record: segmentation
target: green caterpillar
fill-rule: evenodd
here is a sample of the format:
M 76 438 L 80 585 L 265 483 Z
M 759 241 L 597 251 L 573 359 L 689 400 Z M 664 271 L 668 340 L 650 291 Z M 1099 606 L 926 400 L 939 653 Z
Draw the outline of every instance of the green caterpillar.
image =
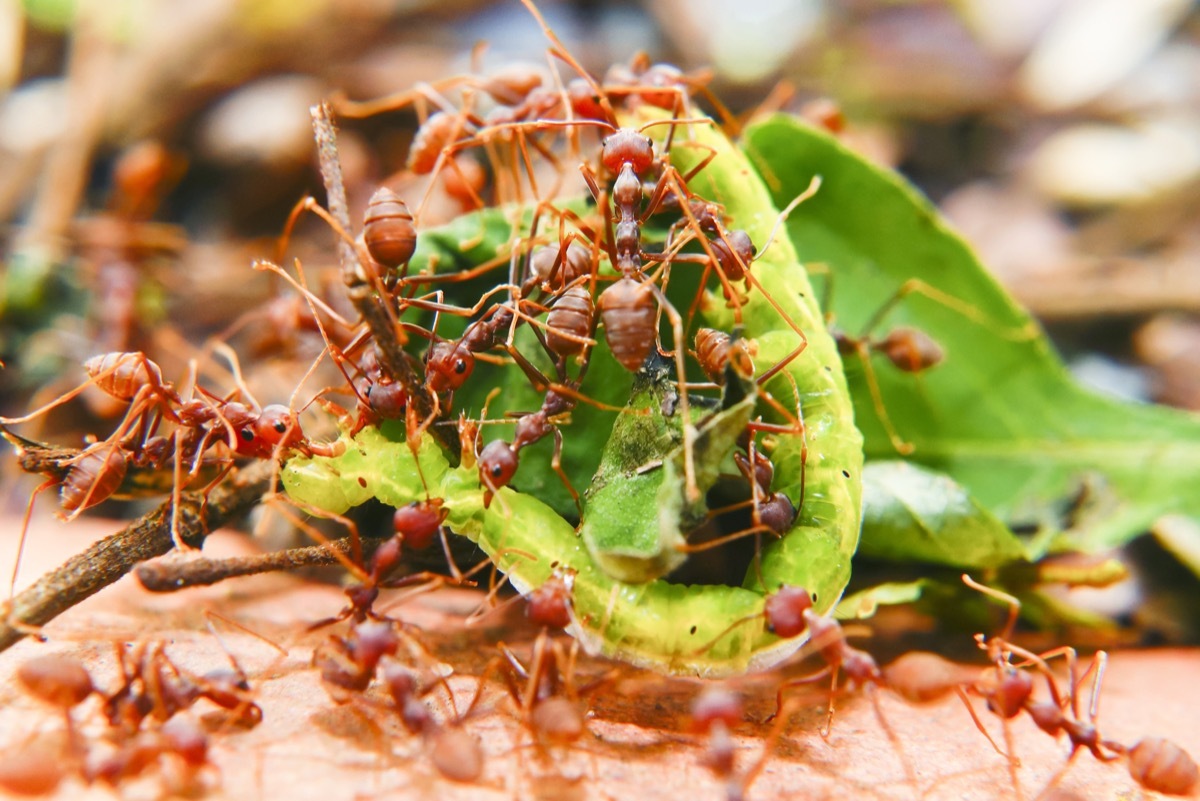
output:
M 288 461 L 281 477 L 289 496 L 337 514 L 372 497 L 395 507 L 431 496 L 443 498 L 449 529 L 478 543 L 518 590 L 528 593 L 558 571 L 572 572 L 575 621 L 569 630 L 587 649 L 662 672 L 716 677 L 769 667 L 797 650 L 803 637 L 783 640 L 768 632 L 762 615 L 765 595 L 784 584 L 805 586 L 814 595 L 817 612 L 831 611 L 847 583 L 860 527 L 862 448 L 836 347 L 827 333 L 804 270 L 786 237 L 775 240 L 752 265 L 759 286 L 742 308 L 742 335 L 756 342 L 755 368 L 764 373 L 797 347 L 800 337 L 780 315 L 780 309 L 808 336 L 805 350 L 762 388 L 792 406 L 792 379 L 797 387 L 806 434 L 778 434 L 771 456 L 775 469 L 775 490 L 786 493 L 798 506 L 795 524 L 785 535 L 763 547 L 757 569 L 750 567 L 742 586 L 683 586 L 660 579 L 633 584 L 617 580 L 595 560 L 572 526 L 537 498 L 504 488 L 486 510 L 476 470 L 451 467 L 439 447 L 426 436 L 415 458 L 400 431 L 365 428 L 337 458 L 298 458 Z M 724 205 L 731 227 L 746 229 L 754 242 L 765 244 L 779 216 L 766 189 L 741 152 L 713 128 L 696 124 L 686 138 L 680 129 L 670 155 L 682 173 L 714 151 L 716 156 L 688 185 L 695 194 Z M 703 309 L 706 324 L 729 331 L 734 324 L 733 314 L 718 295 Z M 590 520 L 603 547 L 615 552 L 621 544 L 605 538 L 604 521 Z M 767 418 L 775 414 L 760 402 L 757 410 Z

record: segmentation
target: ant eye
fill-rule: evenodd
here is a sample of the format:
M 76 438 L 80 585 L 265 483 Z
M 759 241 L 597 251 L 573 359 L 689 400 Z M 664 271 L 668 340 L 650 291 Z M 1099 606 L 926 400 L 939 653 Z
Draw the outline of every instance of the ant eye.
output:
M 500 465 L 496 465 L 492 467 L 491 472 L 494 477 L 499 478 L 503 473 L 503 469 Z
M 244 428 L 239 431 L 241 437 L 243 441 L 247 442 L 251 442 L 255 439 L 255 434 L 251 428 Z
M 286 433 L 288 425 L 283 421 L 279 421 L 274 424 L 273 428 L 277 433 L 282 434 Z
M 465 360 L 459 359 L 455 364 L 455 372 L 460 375 L 464 374 L 467 369 L 467 365 Z

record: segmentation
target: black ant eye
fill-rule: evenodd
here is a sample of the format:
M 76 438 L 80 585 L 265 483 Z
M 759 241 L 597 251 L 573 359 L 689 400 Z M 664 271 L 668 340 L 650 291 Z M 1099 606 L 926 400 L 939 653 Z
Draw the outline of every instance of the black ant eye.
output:
M 467 365 L 465 360 L 459 359 L 455 364 L 455 372 L 460 375 L 465 373 L 467 369 Z
M 286 433 L 288 425 L 283 421 L 279 421 L 274 424 L 274 429 L 277 433 L 282 434 Z
M 499 465 L 495 465 L 491 470 L 491 472 L 494 477 L 499 478 L 503 473 L 503 468 Z
M 252 442 L 255 437 L 253 430 L 249 428 L 244 428 L 240 430 L 240 435 L 243 441 L 248 442 Z

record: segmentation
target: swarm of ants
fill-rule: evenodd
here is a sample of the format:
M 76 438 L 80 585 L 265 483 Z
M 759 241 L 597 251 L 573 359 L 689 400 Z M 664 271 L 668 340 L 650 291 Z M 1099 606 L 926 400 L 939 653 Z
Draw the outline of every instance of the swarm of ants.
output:
M 716 405 L 730 376 L 754 382 L 784 422 L 752 421 L 733 455 L 739 499 L 711 514 L 738 520 L 716 539 L 723 545 L 788 532 L 804 500 L 775 490 L 772 435 L 803 436 L 803 420 L 764 389 L 805 348 L 805 333 L 775 305 L 801 344 L 775 364 L 755 375 L 751 341 L 698 323 L 697 308 L 717 297 L 739 321 L 745 298 L 763 291 L 753 271 L 758 244 L 726 217 L 720 204 L 688 187 L 703 166 L 681 174 L 665 155 L 676 128 L 692 123 L 700 101 L 725 114 L 700 77 L 639 57 L 596 80 L 581 67 L 544 23 L 553 65 L 565 64 L 576 77 L 517 69 L 454 78 L 369 104 L 340 100 L 315 112 L 327 207 L 309 198 L 298 205 L 288 228 L 309 211 L 325 220 L 336 238 L 342 288 L 310 285 L 298 260 L 294 273 L 266 259 L 256 264 L 288 287 L 263 314 L 281 342 L 312 338 L 336 371 L 333 385 L 311 396 L 332 439 L 331 417 L 350 436 L 369 426 L 396 425 L 413 449 L 428 434 L 476 468 L 486 504 L 512 483 L 532 445 L 552 439 L 551 467 L 584 515 L 563 451 L 578 403 L 604 406 L 583 389 L 593 359 L 610 358 L 632 375 L 657 358 L 673 365 L 681 414 Z M 431 644 L 431 633 L 377 607 L 384 591 L 402 589 L 412 596 L 482 583 L 491 563 L 460 570 L 445 530 L 443 499 L 429 497 L 394 510 L 389 533 L 360 535 L 356 521 L 337 517 L 350 533 L 332 541 L 280 500 L 273 505 L 320 542 L 256 557 L 152 563 L 137 572 L 148 589 L 173 590 L 271 570 L 335 563 L 350 575 L 343 611 L 307 626 L 313 671 L 334 703 L 378 731 L 408 738 L 444 781 L 472 784 L 490 780 L 485 748 L 471 727 L 490 716 L 509 715 L 522 732 L 513 750 L 533 749 L 544 762 L 570 751 L 596 752 L 605 745 L 589 728 L 604 695 L 624 681 L 621 667 L 580 674 L 577 642 L 562 634 L 574 617 L 572 572 L 563 570 L 521 600 L 534 631 L 526 656 L 498 641 L 466 685 Z M 242 377 L 236 351 L 220 338 L 206 348 L 228 362 L 231 389 L 210 384 L 198 356 L 178 383 L 143 351 L 110 351 L 83 362 L 87 380 L 27 414 L 0 419 L 26 470 L 45 475 L 68 520 L 111 499 L 158 489 L 170 495 L 160 508 L 115 537 L 119 556 L 90 552 L 7 603 L 5 649 L 111 579 L 77 579 L 99 563 L 116 576 L 166 551 L 194 552 L 212 527 L 243 514 L 276 489 L 280 462 L 297 455 L 338 456 L 346 444 L 308 435 L 297 402 L 260 405 Z M 817 614 L 806 588 L 774 587 L 759 621 L 780 638 L 809 637 L 802 655 L 824 663 L 813 673 L 778 672 L 712 685 L 680 684 L 688 702 L 669 743 L 686 743 L 728 799 L 747 798 L 787 739 L 795 713 L 825 701 L 830 732 L 835 702 L 862 692 L 902 762 L 912 796 L 926 793 L 877 698 L 885 690 L 916 706 L 956 695 L 1009 772 L 1013 795 L 1025 797 L 1010 729 L 1026 721 L 1069 748 L 1060 770 L 1046 779 L 1038 797 L 1051 795 L 1079 754 L 1124 765 L 1135 784 L 1148 791 L 1185 797 L 1200 784 L 1196 763 L 1179 745 L 1153 735 L 1130 744 L 1101 733 L 1097 717 L 1107 656 L 1099 651 L 1082 670 L 1073 648 L 1038 653 L 1013 643 L 1017 599 L 963 577 L 970 587 L 1008 605 L 1010 615 L 1000 634 L 976 637 L 983 664 L 972 666 L 913 651 L 881 668 L 830 615 Z M 48 654 L 25 659 L 15 674 L 21 691 L 61 717 L 61 736 L 5 744 L 0 787 L 19 795 L 49 795 L 65 781 L 120 787 L 155 776 L 164 793 L 202 793 L 221 781 L 210 757 L 211 740 L 257 725 L 265 713 L 245 672 L 230 654 L 231 667 L 199 674 L 181 666 L 161 640 L 115 645 L 114 674 L 103 680 L 72 655 Z M 531 232 L 501 261 L 462 272 L 411 272 L 429 192 L 412 208 L 388 185 L 375 190 L 355 234 L 339 170 L 331 114 L 353 119 L 414 106 L 422 120 L 409 152 L 407 177 L 419 176 L 470 211 L 517 202 L 533 206 Z M 8 429 L 39 419 L 83 394 L 99 392 L 122 416 L 110 433 L 76 449 L 41 445 Z M 540 407 L 502 420 L 470 415 L 459 399 L 480 386 L 479 363 L 515 367 L 542 398 Z M 898 369 L 916 374 L 938 365 L 940 348 L 920 331 L 901 329 L 881 337 L 837 335 L 846 352 L 879 351 Z M 670 265 L 692 265 L 701 275 L 689 307 L 676 306 L 666 289 Z M 562 183 L 580 173 L 595 209 L 579 213 L 558 200 Z M 447 571 L 402 572 L 406 556 L 442 544 Z M 139 220 L 130 212 L 114 217 L 112 261 L 134 258 L 127 237 Z M 480 445 L 483 426 L 512 425 L 512 435 Z M 765 714 L 746 710 L 767 684 L 775 706 Z M 976 702 L 1003 726 L 1004 744 L 994 740 Z M 509 275 L 477 293 L 478 282 L 506 265 Z M 639 108 L 658 119 L 640 128 L 627 122 Z M 132 177 L 122 190 L 131 197 L 149 193 Z M 485 603 L 494 605 L 500 589 L 493 570 Z M 753 729 L 761 741 L 752 755 L 742 740 Z M 670 129 L 664 144 L 646 134 L 658 125 Z M 651 226 L 668 231 L 660 248 L 647 233 Z M 438 332 L 446 319 L 458 320 L 456 337 Z M 196 716 L 202 703 L 215 708 L 216 722 Z M 608 348 L 597 353 L 599 327 Z

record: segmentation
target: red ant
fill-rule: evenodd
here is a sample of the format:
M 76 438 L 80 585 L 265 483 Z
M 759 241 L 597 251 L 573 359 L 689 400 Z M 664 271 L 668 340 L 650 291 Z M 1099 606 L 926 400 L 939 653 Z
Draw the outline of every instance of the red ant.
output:
M 911 454 L 914 446 L 900 437 L 886 410 L 878 380 L 870 363 L 871 353 L 881 353 L 899 370 L 916 375 L 940 364 L 944 358 L 944 352 L 937 342 L 920 330 L 911 328 L 896 328 L 881 339 L 872 339 L 867 336 L 853 337 L 835 328 L 830 330 L 842 355 L 856 354 L 863 365 L 864 372 L 870 394 L 894 448 L 901 454 Z M 867 328 L 873 327 L 874 321 Z
M 551 333 L 541 345 L 555 358 L 559 382 L 552 382 L 515 349 L 508 351 L 536 388 L 546 390 L 542 405 L 537 411 L 522 415 L 517 419 L 514 437 L 511 443 L 495 440 L 484 447 L 478 458 L 480 480 L 486 489 L 484 497 L 485 509 L 489 504 L 494 493 L 511 482 L 519 465 L 519 452 L 549 435 L 555 437 L 551 465 L 571 495 L 581 516 L 582 508 L 579 495 L 560 465 L 564 439 L 557 423 L 574 409 L 579 400 L 586 400 L 600 408 L 622 411 L 579 394 L 578 389 L 585 378 L 590 361 L 585 359 L 579 372 L 574 379 L 567 380 L 565 358 L 575 352 L 575 339 L 581 338 L 593 323 L 589 314 L 590 304 L 585 291 L 580 298 L 562 311 L 561 316 L 551 316 Z M 555 314 L 557 306 L 551 308 L 551 315 Z
M 48 654 L 25 661 L 17 670 L 17 680 L 24 690 L 40 701 L 60 710 L 63 714 L 68 740 L 68 750 L 73 760 L 81 756 L 82 746 L 71 711 L 97 691 L 90 674 L 78 658 L 63 654 Z
M 346 565 L 361 576 L 361 581 L 345 589 L 350 604 L 334 617 L 311 624 L 310 631 L 349 619 L 355 624 L 362 624 L 369 620 L 388 621 L 372 609 L 381 589 L 405 587 L 429 580 L 446 581 L 449 577 L 423 572 L 388 581 L 387 576 L 400 562 L 404 545 L 420 549 L 427 547 L 441 531 L 441 526 L 449 513 L 441 499 L 429 499 L 398 508 L 393 515 L 394 536 L 386 540 L 373 552 L 368 561 L 368 570 L 364 573 L 351 563 Z M 467 576 L 454 569 L 455 576 L 449 580 L 464 584 Z M 357 529 L 353 532 L 357 541 Z
M 255 703 L 246 675 L 230 655 L 231 669 L 220 668 L 198 676 L 176 665 L 166 653 L 164 643 L 158 642 L 150 645 L 142 644 L 130 651 L 118 645 L 117 655 L 122 674 L 121 684 L 117 690 L 104 696 L 104 712 L 111 725 L 132 732 L 138 730 L 146 716 L 165 722 L 203 698 L 230 712 L 238 722 L 252 727 L 262 720 L 262 709 Z
M 1001 749 L 989 734 L 970 701 L 968 693 L 985 699 L 988 709 L 1003 720 L 1008 738 L 1007 722 L 1026 713 L 1037 727 L 1056 739 L 1065 735 L 1072 747 L 1066 763 L 1050 781 L 1040 795 L 1045 796 L 1059 783 L 1077 754 L 1084 749 L 1104 763 L 1127 757 L 1130 776 L 1147 790 L 1171 794 L 1187 795 L 1200 780 L 1200 770 L 1190 756 L 1175 744 L 1161 738 L 1146 738 L 1131 747 L 1101 736 L 1096 726 L 1099 687 L 1107 662 L 1107 654 L 1099 651 L 1083 674 L 1077 674 L 1074 648 L 1065 647 L 1038 655 L 1013 644 L 1009 639 L 1021 606 L 1015 597 L 977 583 L 964 575 L 963 580 L 969 586 L 1009 606 L 1009 618 L 1001 634 L 990 637 L 977 635 L 976 640 L 992 664 L 983 671 L 925 652 L 909 652 L 883 669 L 884 684 L 913 704 L 939 700 L 953 692 L 959 696 L 975 724 L 996 751 L 1007 759 L 1015 793 L 1021 795 L 1016 769 L 1019 764 L 1012 752 Z M 1060 689 L 1046 660 L 1060 656 L 1067 658 L 1070 686 L 1065 694 Z M 1093 674 L 1092 696 L 1085 720 L 1079 714 L 1079 686 L 1089 674 Z M 1039 701 L 1034 694 L 1035 674 L 1044 677 L 1049 698 Z M 1023 661 L 1013 665 L 1013 655 Z
M 1062 647 L 1043 654 L 1036 654 L 1014 645 L 1009 639 L 1020 610 L 1020 603 L 1015 597 L 980 584 L 964 574 L 961 579 L 969 587 L 1005 603 L 1009 609 L 1008 620 L 1001 634 L 990 638 L 980 634 L 975 639 L 993 664 L 993 675 L 976 684 L 973 689 L 988 700 L 989 709 L 1007 720 L 1026 712 L 1037 727 L 1056 739 L 1065 734 L 1071 746 L 1067 761 L 1043 790 L 1042 796 L 1058 785 L 1080 750 L 1088 750 L 1099 762 L 1110 762 L 1127 757 L 1130 776 L 1146 789 L 1173 794 L 1188 794 L 1200 781 L 1200 769 L 1189 755 L 1173 743 L 1161 738 L 1148 738 L 1129 748 L 1119 742 L 1102 737 L 1096 725 L 1100 687 L 1107 663 L 1107 653 L 1099 650 L 1081 675 L 1076 673 L 1076 653 L 1072 647 Z M 1058 656 L 1066 657 L 1069 686 L 1064 698 L 1046 661 Z M 1086 721 L 1079 714 L 1079 685 L 1089 674 L 1094 675 Z M 1045 680 L 1050 700 L 1034 700 L 1032 677 L 1020 668 L 1033 667 Z M 1010 766 L 1015 789 L 1020 792 L 1011 755 Z M 1010 661 L 1013 654 L 1023 660 L 1023 664 L 1014 666 Z
M 458 727 L 440 725 L 422 698 L 439 687 L 444 688 L 453 706 L 453 693 L 445 676 L 440 676 L 425 688 L 420 687 L 416 675 L 395 658 L 403 642 L 412 651 L 425 650 L 410 637 L 402 633 L 401 625 L 392 619 L 354 620 L 347 638 L 334 635 L 313 652 L 313 664 L 320 670 L 323 683 L 337 703 L 356 702 L 356 708 L 364 711 L 377 708 L 397 713 L 402 724 L 409 733 L 421 735 L 429 748 L 431 760 L 441 775 L 454 782 L 474 782 L 483 771 L 483 754 L 477 740 Z M 386 702 L 367 699 L 365 692 L 378 675 L 389 697 Z
M 723 687 L 716 686 L 705 689 L 694 698 L 690 707 L 690 723 L 693 734 L 705 736 L 705 751 L 700 761 L 718 778 L 726 782 L 726 798 L 732 801 L 743 798 L 757 771 L 752 770 L 740 778 L 736 773 L 736 750 L 731 731 L 744 721 L 744 710 L 741 696 Z
M 586 710 L 581 701 L 609 682 L 614 674 L 610 671 L 578 688 L 575 682 L 575 669 L 579 643 L 573 639 L 569 648 L 550 636 L 551 630 L 565 628 L 573 619 L 572 599 L 574 572 L 555 568 L 544 582 L 525 596 L 527 617 L 541 629 L 534 642 L 528 666 L 522 664 L 515 654 L 502 643 L 498 646 L 503 654 L 489 662 L 480 679 L 480 691 L 473 700 L 467 714 L 477 705 L 487 678 L 499 670 L 513 702 L 517 705 L 520 722 L 531 734 L 537 747 L 575 745 L 586 732 Z
M 758 397 L 775 408 L 790 424 L 763 423 L 761 417 L 751 422 L 741 434 L 738 444 L 742 452 L 733 453 L 734 463 L 751 488 L 749 501 L 709 511 L 710 517 L 749 506 L 751 510 L 751 526 L 746 529 L 695 545 L 688 546 L 688 550 L 702 550 L 712 548 L 742 537 L 764 533 L 781 536 L 791 529 L 797 515 L 797 506 L 785 493 L 773 490 L 774 466 L 768 455 L 758 446 L 757 435 L 763 431 L 801 436 L 800 460 L 802 467 L 807 461 L 807 445 L 798 396 L 794 415 L 763 390 Z M 695 356 L 708 376 L 718 385 L 727 387 L 729 375 L 747 382 L 753 376 L 754 366 L 751 357 L 755 351 L 754 343 L 713 329 L 702 328 L 697 332 Z M 803 468 L 800 472 L 799 503 L 804 502 L 805 478 Z
M 140 776 L 152 767 L 158 767 L 165 777 L 171 775 L 170 790 L 176 793 L 195 793 L 198 773 L 209 765 L 209 742 L 207 733 L 192 719 L 181 715 L 168 720 L 155 730 L 140 732 L 122 743 L 113 751 L 97 759 L 87 761 L 83 775 L 88 783 L 100 781 L 114 788 L 123 781 Z M 167 774 L 163 758 L 170 758 L 182 769 L 179 775 Z

